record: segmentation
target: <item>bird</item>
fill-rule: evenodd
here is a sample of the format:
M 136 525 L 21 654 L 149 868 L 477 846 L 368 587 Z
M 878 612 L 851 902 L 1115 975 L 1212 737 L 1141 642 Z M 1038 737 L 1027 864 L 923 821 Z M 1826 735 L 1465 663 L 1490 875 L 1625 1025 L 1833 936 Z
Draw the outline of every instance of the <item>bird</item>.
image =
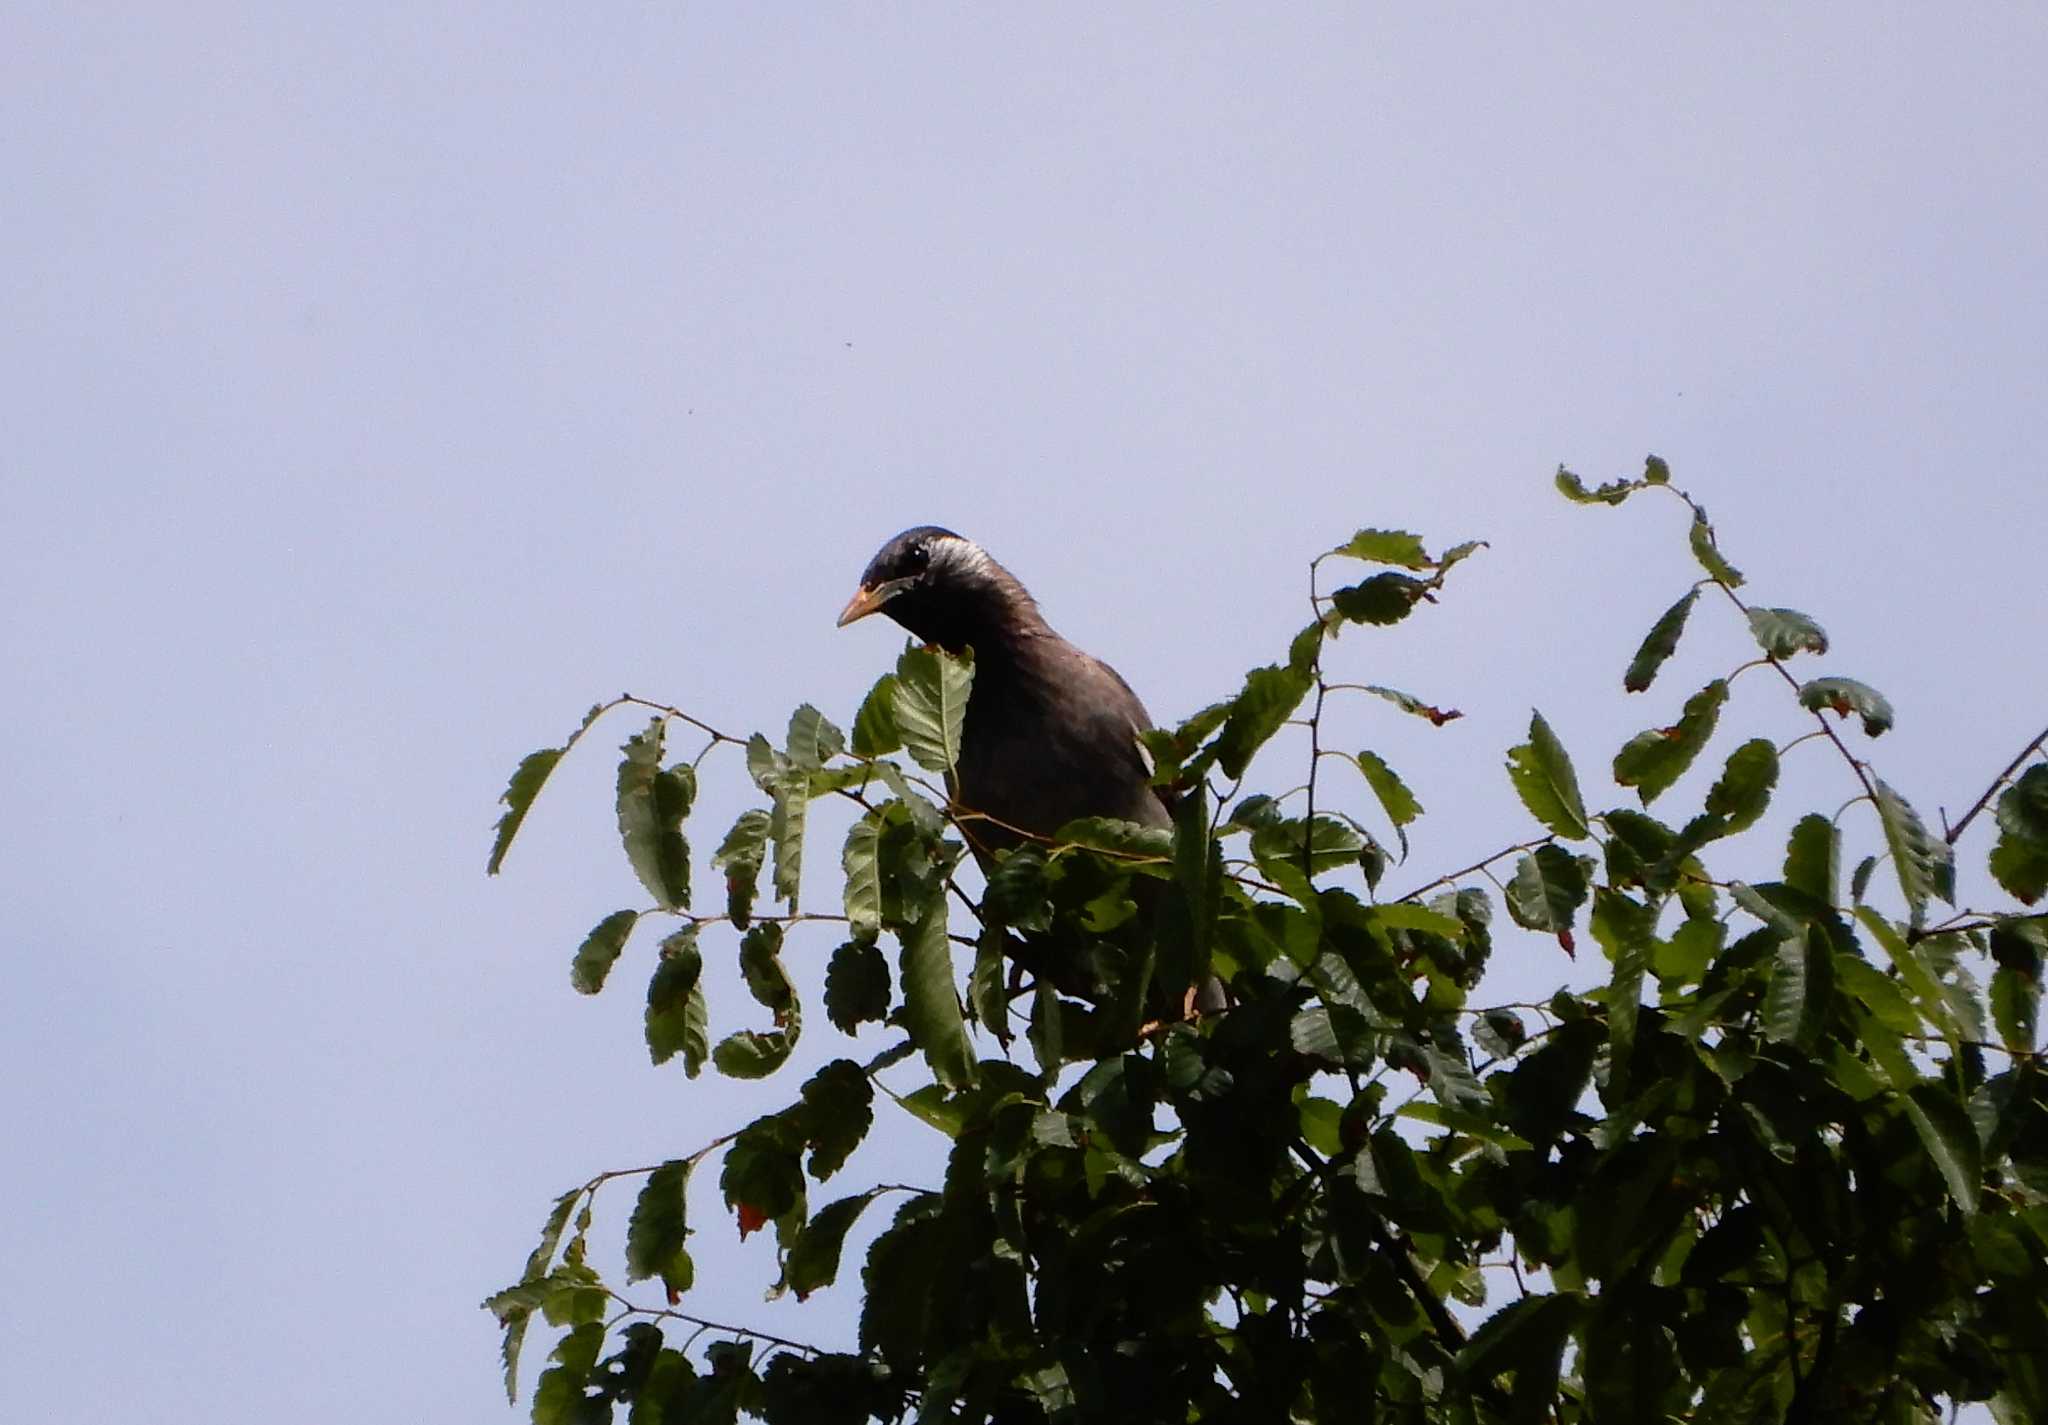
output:
M 896 534 L 874 555 L 837 622 L 841 627 L 880 612 L 922 641 L 956 654 L 973 649 L 974 671 L 951 792 L 966 817 L 962 828 L 983 867 L 1026 838 L 1049 838 L 1070 821 L 1098 815 L 1158 828 L 1171 827 L 1173 792 L 1151 784 L 1152 766 L 1139 738 L 1154 725 L 1142 701 L 1115 669 L 1072 644 L 1050 627 L 1025 585 L 974 541 L 942 527 L 924 524 Z

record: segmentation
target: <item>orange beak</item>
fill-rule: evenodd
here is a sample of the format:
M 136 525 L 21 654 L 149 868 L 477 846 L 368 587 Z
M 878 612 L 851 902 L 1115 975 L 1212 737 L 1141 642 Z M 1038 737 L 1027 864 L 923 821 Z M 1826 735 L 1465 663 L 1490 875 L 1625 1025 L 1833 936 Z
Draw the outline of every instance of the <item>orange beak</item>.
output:
M 873 588 L 863 587 L 856 592 L 839 614 L 836 626 L 842 627 L 879 611 L 897 589 L 888 583 Z

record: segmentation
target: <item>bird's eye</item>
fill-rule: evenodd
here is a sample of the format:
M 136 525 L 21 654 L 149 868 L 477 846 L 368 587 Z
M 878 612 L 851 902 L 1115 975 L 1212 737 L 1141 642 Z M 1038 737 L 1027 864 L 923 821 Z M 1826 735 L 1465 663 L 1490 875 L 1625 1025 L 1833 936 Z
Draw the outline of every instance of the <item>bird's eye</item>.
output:
M 921 571 L 928 567 L 930 560 L 930 549 L 927 543 L 919 542 L 910 547 L 906 553 L 906 563 L 912 571 Z

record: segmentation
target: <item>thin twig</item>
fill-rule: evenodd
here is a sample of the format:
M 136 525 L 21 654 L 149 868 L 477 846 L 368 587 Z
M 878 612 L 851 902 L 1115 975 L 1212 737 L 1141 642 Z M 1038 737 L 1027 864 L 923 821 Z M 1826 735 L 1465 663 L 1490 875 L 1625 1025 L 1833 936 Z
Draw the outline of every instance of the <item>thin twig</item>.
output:
M 2028 757 L 2048 744 L 2048 727 L 2041 732 L 2019 752 L 1956 824 L 1945 833 L 1945 840 L 1952 846 L 1974 818 L 1981 813 L 1996 792 L 2015 774 Z

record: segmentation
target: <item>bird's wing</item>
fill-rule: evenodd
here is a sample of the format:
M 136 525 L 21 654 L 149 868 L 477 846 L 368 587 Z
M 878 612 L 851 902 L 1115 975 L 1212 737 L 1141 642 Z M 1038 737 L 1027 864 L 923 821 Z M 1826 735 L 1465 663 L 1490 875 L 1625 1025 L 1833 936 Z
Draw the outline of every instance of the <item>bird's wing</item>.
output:
M 1094 676 L 1091 680 L 1102 689 L 1101 711 L 1117 721 L 1112 730 L 1128 753 L 1140 783 L 1149 783 L 1155 769 L 1153 759 L 1140 740 L 1140 734 L 1153 728 L 1154 723 L 1139 697 L 1122 676 L 1109 664 L 1077 650 L 1078 656 Z M 1147 786 L 1160 814 L 1135 816 L 1139 820 L 1167 824 L 1178 799 L 1170 788 Z M 1133 812 L 1150 811 L 1148 804 L 1141 799 Z

